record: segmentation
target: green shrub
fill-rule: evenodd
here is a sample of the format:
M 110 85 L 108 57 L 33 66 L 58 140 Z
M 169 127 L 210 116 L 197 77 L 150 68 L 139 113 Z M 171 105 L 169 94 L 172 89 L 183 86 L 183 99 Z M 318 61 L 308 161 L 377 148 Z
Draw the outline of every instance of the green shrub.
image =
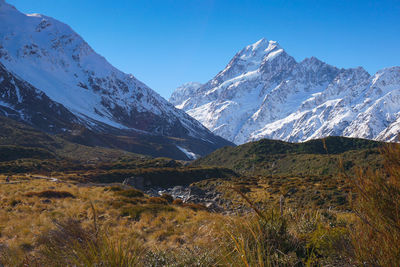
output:
M 75 196 L 69 192 L 65 191 L 45 190 L 47 191 L 35 192 L 29 192 L 25 194 L 25 196 L 30 197 L 36 196 L 42 198 L 66 198 L 70 197 L 71 198 L 75 198 Z
M 174 199 L 170 194 L 164 193 L 161 195 L 161 198 L 165 199 L 165 201 L 166 199 L 168 203 L 172 203 L 174 200 Z
M 108 190 L 113 192 L 117 192 L 125 190 L 120 186 L 110 186 L 112 187 L 107 187 L 103 190 L 107 191 L 105 190 L 109 191 Z
M 316 230 L 310 234 L 307 246 L 308 250 L 312 252 L 312 254 L 318 257 L 321 257 L 333 259 L 337 259 L 344 256 L 345 252 L 347 252 L 347 254 L 351 254 L 352 249 L 351 246 L 350 238 L 348 229 L 345 227 L 330 227 L 325 224 L 319 224 Z
M 157 204 L 161 204 L 166 205 L 168 204 L 168 201 L 165 199 L 161 197 L 151 197 L 147 199 L 147 203 Z
M 129 189 L 125 190 L 121 190 L 115 191 L 116 194 L 122 196 L 129 198 L 133 198 L 142 197 L 144 196 L 144 194 L 143 192 L 136 189 Z
M 127 207 L 123 207 L 121 212 L 121 216 L 125 217 L 128 216 L 132 219 L 135 220 L 139 220 L 142 214 L 145 213 L 149 213 L 155 215 L 161 212 L 172 212 L 176 210 L 172 207 L 164 204 L 146 204 L 142 205 L 136 205 Z

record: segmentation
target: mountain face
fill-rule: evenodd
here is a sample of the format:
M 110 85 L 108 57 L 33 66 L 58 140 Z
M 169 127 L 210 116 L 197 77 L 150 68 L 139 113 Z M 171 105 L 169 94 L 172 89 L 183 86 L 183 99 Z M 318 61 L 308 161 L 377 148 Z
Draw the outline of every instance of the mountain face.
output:
M 330 136 L 340 136 L 355 137 L 387 141 L 395 141 L 400 130 L 400 66 L 384 69 L 371 76 L 363 68 L 339 69 L 323 62 L 314 57 L 298 62 L 281 48 L 278 43 L 264 39 L 248 46 L 235 55 L 226 68 L 205 84 L 195 89 L 183 86 L 174 93 L 170 100 L 173 104 L 201 122 L 213 132 L 237 144 L 265 138 L 296 142 Z
M 185 104 L 180 102 L 182 101 L 180 100 L 190 98 L 191 95 L 203 85 L 203 84 L 196 82 L 188 82 L 177 88 L 172 94 L 169 100 L 170 103 L 176 106 L 176 105 L 181 104 L 179 105 L 183 105 Z M 178 105 L 177 108 L 180 108 Z
M 52 18 L 38 14 L 22 14 L 12 6 L 0 0 L 0 113 L 27 123 L 46 132 L 61 134 L 73 133 L 77 125 L 96 135 L 107 135 L 109 139 L 124 136 L 128 139 L 133 136 L 137 139 L 141 136 L 149 142 L 157 140 L 157 147 L 164 142 L 171 145 L 168 150 L 174 150 L 178 158 L 185 159 L 211 152 L 217 148 L 231 143 L 213 134 L 205 127 L 182 111 L 176 108 L 132 75 L 125 74 L 114 67 L 98 54 L 76 33 L 68 26 Z M 151 154 L 159 156 L 167 156 L 155 150 Z M 118 144 L 122 149 L 127 147 L 123 141 Z M 95 145 L 101 145 L 100 141 Z

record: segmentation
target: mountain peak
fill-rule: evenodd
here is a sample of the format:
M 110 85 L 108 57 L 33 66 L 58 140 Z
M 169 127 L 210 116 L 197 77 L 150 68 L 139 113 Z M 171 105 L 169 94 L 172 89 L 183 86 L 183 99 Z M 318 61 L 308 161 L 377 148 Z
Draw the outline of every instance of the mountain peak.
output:
M 258 69 L 266 62 L 271 61 L 278 56 L 284 52 L 284 51 L 279 45 L 276 41 L 268 41 L 267 39 L 263 38 L 253 44 L 249 45 L 244 48 L 238 53 L 234 57 L 223 71 L 218 75 L 222 80 L 226 80 L 231 78 L 248 72 L 252 72 Z
M 197 154 L 203 154 L 213 149 L 204 150 L 204 147 L 212 148 L 227 144 L 227 141 L 213 135 L 207 129 L 184 112 L 177 109 L 151 89 L 131 75 L 124 73 L 113 66 L 103 57 L 95 52 L 83 38 L 67 25 L 55 19 L 39 14 L 23 14 L 12 6 L 0 0 L 0 62 L 8 72 L 17 75 L 21 83 L 26 82 L 53 102 L 61 105 L 77 118 L 80 125 L 97 133 L 116 133 L 121 136 L 136 134 L 151 136 L 176 137 L 186 140 L 180 146 Z M 6 94 L 0 93 L 0 100 L 9 106 L 16 105 L 21 106 L 28 98 L 23 97 L 23 91 L 34 91 L 15 86 L 12 100 L 6 99 Z M 21 112 L 15 106 L 15 113 L 22 114 L 20 119 L 35 126 L 28 116 L 24 116 L 28 111 Z M 203 140 L 204 146 L 199 144 L 197 139 Z M 33 108 L 26 103 L 27 107 L 33 112 Z M 176 141 L 167 141 L 171 145 Z M 0 91 L 7 89 L 1 86 Z
M 268 46 L 269 42 L 264 38 L 261 39 L 256 42 L 252 44 L 247 46 L 246 48 L 248 48 L 252 50 L 253 51 L 263 49 Z
M 400 132 L 400 123 L 396 122 L 400 108 L 400 67 L 386 68 L 371 77 L 363 68 L 341 69 L 326 63 L 315 57 L 306 58 L 298 63 L 280 47 L 278 43 L 264 38 L 245 47 L 235 55 L 226 68 L 194 93 L 185 95 L 180 92 L 174 95 L 173 104 L 178 108 L 184 109 L 188 114 L 197 119 L 213 132 L 238 144 L 262 138 L 268 138 L 295 141 L 302 141 L 332 135 L 338 135 L 385 140 L 392 138 L 385 131 L 389 124 L 396 132 Z
M 264 38 L 263 38 L 258 41 L 252 44 L 247 46 L 240 52 L 241 56 L 242 59 L 246 59 L 254 57 L 264 56 L 274 50 L 278 50 L 281 49 L 280 45 L 275 41 L 270 40 L 270 41 Z

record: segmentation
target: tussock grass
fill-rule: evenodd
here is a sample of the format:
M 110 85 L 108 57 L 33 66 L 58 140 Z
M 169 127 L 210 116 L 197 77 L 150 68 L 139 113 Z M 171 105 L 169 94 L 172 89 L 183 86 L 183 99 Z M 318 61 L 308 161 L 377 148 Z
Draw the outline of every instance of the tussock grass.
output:
M 382 152 L 385 159 L 385 170 L 377 171 L 372 169 L 357 172 L 356 177 L 311 175 L 293 176 L 258 176 L 208 180 L 195 184 L 204 188 L 216 188 L 235 206 L 247 206 L 237 214 L 232 212 L 228 214 L 211 213 L 202 205 L 185 203 L 168 195 L 150 197 L 137 190 L 121 186 L 105 187 L 90 185 L 81 186 L 70 181 L 56 183 L 46 180 L 32 180 L 29 176 L 13 177 L 17 184 L 0 184 L 0 263 L 6 266 L 316 266 L 398 266 L 400 262 L 400 221 L 399 217 L 400 197 L 400 147 L 388 146 Z M 67 192 L 74 197 L 48 197 L 53 194 L 60 196 L 60 192 Z M 342 171 L 345 175 L 349 171 L 343 167 Z
M 259 206 L 237 187 L 231 189 L 241 197 L 254 212 L 244 215 L 240 218 L 235 216 L 230 218 L 225 228 L 225 233 L 222 250 L 222 257 L 220 261 L 223 266 L 346 266 L 351 266 L 353 248 L 350 241 L 349 228 L 351 221 L 346 213 L 326 210 L 308 209 L 296 209 L 280 207 L 280 210 L 272 205 Z
M 39 253 L 41 256 L 41 263 L 48 266 L 119 266 L 123 267 L 136 266 L 140 265 L 140 260 L 145 251 L 143 246 L 131 238 L 123 244 L 121 240 L 115 241 L 107 237 L 106 233 L 100 230 L 95 219 L 92 226 L 84 228 L 79 221 L 71 218 L 67 218 L 62 221 L 54 221 L 54 228 L 41 234 L 37 241 L 39 246 Z
M 375 266 L 400 266 L 400 148 L 396 145 L 388 145 L 382 149 L 382 153 L 385 159 L 385 167 L 384 171 L 376 171 L 370 170 L 364 171 L 360 171 L 356 179 L 352 180 L 355 192 L 359 196 L 354 204 L 354 210 L 358 217 L 358 221 L 352 230 L 352 239 L 355 250 L 355 254 L 359 264 Z
M 134 189 L 118 190 L 116 192 L 114 188 L 115 194 L 129 198 L 143 197 L 144 195 L 142 191 Z
M 148 203 L 150 198 L 144 195 L 140 197 L 128 197 L 119 195 L 124 189 L 114 191 L 94 186 L 78 186 L 66 181 L 62 183 L 56 183 L 46 180 L 28 179 L 25 183 L 0 185 L 0 263 L 6 266 L 23 266 L 26 262 L 30 266 L 47 266 L 64 266 L 68 265 L 61 259 L 68 258 L 68 264 L 80 266 L 77 262 L 81 261 L 87 266 L 91 266 L 88 262 L 99 263 L 103 258 L 116 257 L 123 251 L 130 251 L 135 249 L 144 250 L 146 255 L 141 257 L 141 262 L 152 261 L 163 253 L 157 250 L 169 251 L 162 257 L 172 263 L 174 258 L 182 258 L 182 262 L 190 262 L 188 256 L 190 252 L 197 251 L 199 255 L 209 255 L 213 249 L 212 245 L 218 236 L 218 230 L 223 224 L 223 216 L 218 214 L 211 215 L 205 210 L 192 210 L 191 208 L 169 204 L 170 197 L 166 196 L 162 197 L 163 204 Z M 26 197 L 26 192 L 43 192 L 45 191 L 70 192 L 76 198 L 53 198 L 49 202 L 35 194 L 30 197 Z M 95 237 L 94 217 L 98 230 L 98 238 Z M 83 240 L 80 242 L 68 242 L 73 239 Z M 122 216 L 124 209 L 128 212 L 128 216 Z M 60 260 L 53 263 L 52 258 Z M 104 266 L 122 266 L 108 264 Z M 86 249 L 90 252 L 83 254 Z M 190 259 L 195 260 L 195 255 Z
M 151 197 L 147 199 L 148 204 L 149 203 L 156 204 L 162 204 L 166 205 L 168 204 L 168 200 L 164 198 L 160 197 Z
M 148 213 L 154 215 L 156 215 L 161 212 L 172 212 L 176 210 L 173 207 L 165 205 L 167 203 L 157 204 L 152 203 L 152 204 L 137 205 L 127 206 L 129 207 L 124 207 L 121 212 L 121 216 L 129 218 L 135 220 L 139 220 L 142 214 L 144 213 Z

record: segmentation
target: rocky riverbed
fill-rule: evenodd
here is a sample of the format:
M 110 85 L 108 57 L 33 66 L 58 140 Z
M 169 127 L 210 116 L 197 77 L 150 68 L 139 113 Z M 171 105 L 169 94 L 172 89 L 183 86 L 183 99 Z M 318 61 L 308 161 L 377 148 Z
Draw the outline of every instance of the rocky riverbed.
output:
M 185 203 L 192 203 L 201 204 L 205 206 L 210 210 L 216 212 L 222 212 L 226 211 L 226 207 L 232 205 L 232 202 L 223 198 L 222 193 L 214 190 L 204 190 L 196 186 L 191 185 L 189 186 L 175 186 L 167 189 L 163 188 L 152 188 L 145 190 L 145 193 L 151 196 L 160 196 L 164 194 L 169 194 L 175 199 L 181 199 Z

